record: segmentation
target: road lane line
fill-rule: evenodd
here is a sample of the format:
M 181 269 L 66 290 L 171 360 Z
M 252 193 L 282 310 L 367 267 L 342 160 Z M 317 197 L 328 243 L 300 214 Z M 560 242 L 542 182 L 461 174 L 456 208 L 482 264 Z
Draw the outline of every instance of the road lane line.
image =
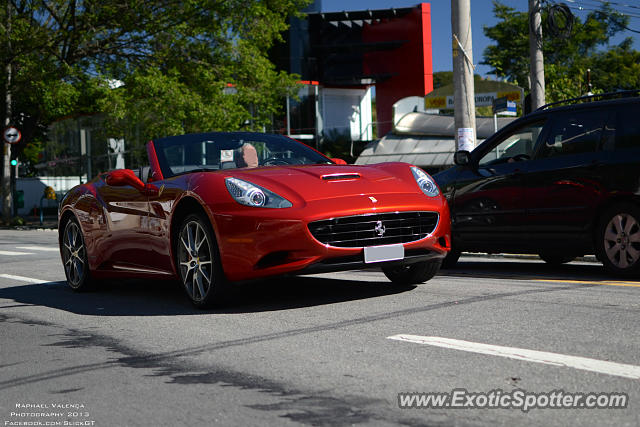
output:
M 534 281 L 539 282 L 563 283 L 580 284 L 593 284 L 607 286 L 635 287 L 640 287 L 640 283 L 636 282 L 614 281 L 590 281 L 570 280 L 548 279 L 534 279 Z
M 12 256 L 27 255 L 31 255 L 35 253 L 20 252 L 10 251 L 4 251 L 0 250 L 0 255 Z
M 434 337 L 401 334 L 387 337 L 388 339 L 433 346 L 502 357 L 556 366 L 561 366 L 610 375 L 634 379 L 640 379 L 640 366 L 625 364 L 569 355 L 518 348 L 493 345 L 440 337 Z
M 37 251 L 44 251 L 59 252 L 59 248 L 58 247 L 46 246 L 17 246 L 16 249 L 34 250 Z
M 45 281 L 38 279 L 21 276 L 6 274 L 0 274 L 0 278 L 5 278 L 13 280 L 28 282 L 35 284 L 49 283 L 49 281 Z

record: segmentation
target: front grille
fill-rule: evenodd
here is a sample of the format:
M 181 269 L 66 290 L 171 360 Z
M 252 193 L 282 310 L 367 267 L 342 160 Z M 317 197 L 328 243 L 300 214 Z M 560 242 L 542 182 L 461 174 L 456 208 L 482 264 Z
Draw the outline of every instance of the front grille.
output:
M 424 238 L 435 230 L 438 223 L 439 216 L 437 212 L 390 212 L 343 217 L 317 221 L 309 223 L 308 227 L 311 233 L 316 239 L 324 244 L 337 247 L 362 247 L 412 242 Z

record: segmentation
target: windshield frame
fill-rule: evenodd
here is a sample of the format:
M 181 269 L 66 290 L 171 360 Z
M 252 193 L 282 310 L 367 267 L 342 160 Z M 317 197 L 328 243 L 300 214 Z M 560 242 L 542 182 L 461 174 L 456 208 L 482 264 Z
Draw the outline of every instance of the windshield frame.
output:
M 224 171 L 228 172 L 246 169 L 246 167 L 216 168 L 212 165 L 204 164 L 192 166 L 201 166 L 178 172 L 174 172 L 169 160 L 166 155 L 166 149 L 176 146 L 183 146 L 211 141 L 218 141 L 222 144 L 229 144 L 233 145 L 237 143 L 237 147 L 242 147 L 242 141 L 278 144 L 291 147 L 291 150 L 301 153 L 313 163 L 301 163 L 291 164 L 291 166 L 321 164 L 335 164 L 335 162 L 313 148 L 291 138 L 278 134 L 271 134 L 252 132 L 213 132 L 211 133 L 187 134 L 162 138 L 152 141 L 154 146 L 156 155 L 161 172 L 164 179 L 189 173 L 208 171 Z M 258 164 L 257 168 L 278 166 Z

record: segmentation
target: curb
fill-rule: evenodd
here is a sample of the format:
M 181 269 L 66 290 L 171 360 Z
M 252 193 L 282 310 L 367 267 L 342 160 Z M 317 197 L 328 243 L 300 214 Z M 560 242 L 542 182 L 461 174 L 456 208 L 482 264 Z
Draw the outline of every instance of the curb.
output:
M 21 225 L 19 226 L 0 226 L 0 231 L 8 230 L 21 231 L 40 230 L 53 231 L 57 230 L 57 224 L 56 226 L 52 225 L 51 226 L 43 225 L 44 226 L 36 225 Z
M 40 221 L 28 221 L 24 224 L 20 225 L 0 225 L 0 230 L 31 230 L 40 229 L 53 230 L 57 230 L 58 226 L 57 221 L 45 220 L 41 226 Z
M 503 254 L 502 253 L 498 254 L 462 252 L 462 256 L 472 257 L 491 258 L 498 258 L 496 259 L 504 258 L 517 259 L 538 260 L 542 261 L 538 255 L 534 254 L 511 254 L 507 253 Z M 594 263 L 600 263 L 594 255 L 586 255 L 588 256 L 577 257 L 573 260 L 576 261 Z

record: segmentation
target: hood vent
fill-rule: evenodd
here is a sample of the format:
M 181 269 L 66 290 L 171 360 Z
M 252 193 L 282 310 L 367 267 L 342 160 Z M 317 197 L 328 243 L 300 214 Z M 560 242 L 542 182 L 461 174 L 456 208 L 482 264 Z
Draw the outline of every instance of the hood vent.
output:
M 326 181 L 345 180 L 352 180 L 361 178 L 360 174 L 356 173 L 340 173 L 342 174 L 337 174 L 323 175 L 321 178 Z

